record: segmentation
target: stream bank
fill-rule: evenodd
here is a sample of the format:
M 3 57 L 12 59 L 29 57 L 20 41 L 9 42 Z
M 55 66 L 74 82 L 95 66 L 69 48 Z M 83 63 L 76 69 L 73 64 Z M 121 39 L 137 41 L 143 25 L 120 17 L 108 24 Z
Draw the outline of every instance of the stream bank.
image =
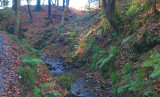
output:
M 103 80 L 99 79 L 100 78 L 100 74 L 98 73 L 86 73 L 86 71 L 79 68 L 75 68 L 69 67 L 66 63 L 59 59 L 54 57 L 48 57 L 45 56 L 41 57 L 44 61 L 48 68 L 51 72 L 52 76 L 55 78 L 61 77 L 61 76 L 65 75 L 70 77 L 72 81 L 71 82 L 71 88 L 70 92 L 75 96 L 72 97 L 100 97 L 112 97 L 113 95 L 112 91 L 112 87 L 111 85 L 104 82 Z M 96 78 L 97 76 L 97 80 Z

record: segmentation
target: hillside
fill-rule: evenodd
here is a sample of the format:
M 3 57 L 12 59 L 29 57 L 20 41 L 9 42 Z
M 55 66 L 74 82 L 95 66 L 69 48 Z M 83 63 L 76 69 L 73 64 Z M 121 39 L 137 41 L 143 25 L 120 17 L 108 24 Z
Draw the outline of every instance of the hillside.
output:
M 24 40 L 20 42 L 18 39 L 11 37 L 26 49 L 26 52 L 31 52 L 31 59 L 33 58 L 32 54 L 36 56 L 36 58 L 40 58 L 43 56 L 47 56 L 44 58 L 52 58 L 55 60 L 61 59 L 67 64 L 68 64 L 66 68 L 76 69 L 76 70 L 84 73 L 86 81 L 92 79 L 92 82 L 100 83 L 91 93 L 99 87 L 97 91 L 102 88 L 103 92 L 95 95 L 100 96 L 106 96 L 104 91 L 110 91 L 108 96 L 136 97 L 159 97 L 160 93 L 160 83 L 159 85 L 160 77 L 160 14 L 155 14 L 154 9 L 153 2 L 149 0 L 121 0 L 116 2 L 116 8 L 115 8 L 117 17 L 118 17 L 116 22 L 119 26 L 119 30 L 120 31 L 116 32 L 107 19 L 103 9 L 102 8 L 87 10 L 89 11 L 81 11 L 70 8 L 67 13 L 65 20 L 65 25 L 60 25 L 63 12 L 63 8 L 60 6 L 53 5 L 51 17 L 53 24 L 48 22 L 47 15 L 48 17 L 48 10 L 47 6 L 42 6 L 43 11 L 37 12 L 33 11 L 36 6 L 30 6 L 33 18 L 30 19 L 28 11 L 27 6 L 22 6 L 21 21 L 22 29 L 24 36 Z M 3 21 L 3 25 L 0 28 L 4 30 L 5 26 L 9 25 L 10 27 L 4 31 L 13 34 L 12 30 L 14 29 L 13 24 L 14 24 L 13 19 L 16 17 L 11 17 L 7 23 L 0 19 L 0 21 Z M 40 65 L 40 67 L 36 67 L 40 73 L 47 69 L 47 65 Z M 60 92 L 64 97 L 68 92 L 62 90 L 63 86 L 61 88 L 57 85 L 59 89 L 53 88 Z M 73 91 L 74 96 L 80 96 L 82 91 L 76 89 L 75 94 Z M 160 3 L 158 0 L 156 4 L 156 9 L 160 12 Z M 52 79 L 51 82 L 56 83 L 57 79 Z M 52 78 L 47 72 L 47 78 Z M 107 86 L 113 86 L 109 90 L 105 90 L 109 87 Z M 41 51 L 42 55 L 38 55 Z M 58 64 L 65 65 L 60 63 L 55 63 Z M 56 70 L 55 67 L 51 68 Z M 44 64 L 43 62 L 40 64 Z M 25 55 L 26 53 L 22 54 Z

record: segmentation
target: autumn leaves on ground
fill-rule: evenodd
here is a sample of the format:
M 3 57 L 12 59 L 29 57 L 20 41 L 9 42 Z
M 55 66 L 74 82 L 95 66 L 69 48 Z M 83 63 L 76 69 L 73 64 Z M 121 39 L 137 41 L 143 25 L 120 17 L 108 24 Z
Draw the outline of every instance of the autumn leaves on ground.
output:
M 9 9 L 2 10 L 0 14 L 1 28 L 2 30 L 0 36 L 0 60 L 1 64 L 0 75 L 0 79 L 4 80 L 0 84 L 0 96 L 8 97 L 11 96 L 25 96 L 29 97 L 33 96 L 48 96 L 55 95 L 64 96 L 69 92 L 61 86 L 57 85 L 57 79 L 50 75 L 48 68 L 40 58 L 43 55 L 56 57 L 62 59 L 71 67 L 90 71 L 89 76 L 94 80 L 100 79 L 100 81 L 105 83 L 104 86 L 97 87 L 105 89 L 108 85 L 112 85 L 111 93 L 116 96 L 123 96 L 130 97 L 139 96 L 137 97 L 149 96 L 158 97 L 160 94 L 160 83 L 159 85 L 160 77 L 160 17 L 159 13 L 160 9 L 160 1 L 155 2 L 151 0 L 123 0 L 117 1 L 113 0 L 115 5 L 113 9 L 107 10 L 109 3 L 103 4 L 104 8 L 101 7 L 84 11 L 80 11 L 70 8 L 66 14 L 65 23 L 61 24 L 62 17 L 64 9 L 61 6 L 51 5 L 51 16 L 52 24 L 48 18 L 48 6 L 42 6 L 42 10 L 38 12 L 34 11 L 35 6 L 30 6 L 32 15 L 32 19 L 30 19 L 27 6 L 21 6 L 21 26 L 23 34 L 23 38 L 21 41 L 14 35 L 15 17 L 13 10 Z M 111 13 L 113 17 L 109 17 Z M 102 0 L 105 1 L 109 0 Z
M 16 43 L 16 42 L 12 40 L 11 36 L 10 36 L 2 31 L 0 33 L 0 58 L 1 65 L 0 76 L 1 83 L 0 81 L 1 88 L 0 86 L 0 96 L 3 97 L 22 97 L 23 95 L 27 95 L 25 96 L 30 97 L 34 95 L 29 91 L 31 90 L 27 90 L 29 86 L 24 85 L 20 80 L 23 77 L 17 74 L 17 70 L 23 62 L 22 57 L 23 55 L 31 53 L 31 55 L 34 55 L 33 52 L 24 47 L 23 44 Z M 43 6 L 43 10 L 40 12 L 33 12 L 32 15 L 33 17 L 31 21 L 30 20 L 29 22 L 30 18 L 28 15 L 28 10 L 26 6 L 23 6 L 22 9 L 21 19 L 22 21 L 22 27 L 23 29 L 27 29 L 28 31 L 24 33 L 25 37 L 27 37 L 26 42 L 27 43 L 30 45 L 34 45 L 35 44 L 34 42 L 39 38 L 38 34 L 41 33 L 41 34 L 45 34 L 47 30 L 51 30 L 53 27 L 53 25 L 46 26 L 47 22 L 47 20 L 45 19 L 47 16 L 47 6 Z M 36 87 L 41 89 L 46 83 L 52 83 L 55 84 L 56 80 L 50 75 L 47 67 L 43 64 L 39 63 L 38 65 L 36 79 L 35 81 Z M 62 96 L 66 94 L 68 92 L 64 90 L 57 85 L 54 85 L 50 84 L 52 85 L 45 88 L 48 90 L 54 90 L 60 92 Z M 61 22 L 61 20 L 56 18 L 52 18 L 54 19 L 52 20 L 55 24 Z M 56 13 L 58 16 L 62 16 L 62 12 L 59 11 Z M 31 11 L 33 11 L 34 7 L 33 5 L 31 8 Z M 57 11 L 57 9 L 55 9 L 53 10 Z M 30 72 L 25 71 L 28 73 Z M 74 14 L 73 14 L 71 15 L 76 15 Z M 69 17 L 74 17 L 72 16 L 71 16 Z M 23 69 L 24 71 L 26 70 L 24 69 Z M 31 38 L 31 42 L 30 40 Z

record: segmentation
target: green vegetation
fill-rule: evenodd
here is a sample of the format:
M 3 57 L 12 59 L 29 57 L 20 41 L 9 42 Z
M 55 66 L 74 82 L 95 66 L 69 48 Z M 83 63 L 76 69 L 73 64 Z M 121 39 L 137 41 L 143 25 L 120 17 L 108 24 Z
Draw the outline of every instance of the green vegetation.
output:
M 24 55 L 22 59 L 22 64 L 17 70 L 18 75 L 19 73 L 20 82 L 27 88 L 24 88 L 26 92 L 24 93 L 31 92 L 32 92 L 36 84 L 35 83 L 37 76 L 37 71 L 38 63 L 43 63 L 43 62 L 42 60 L 37 58 L 34 56 L 28 55 Z
M 160 79 L 160 68 L 159 70 L 160 66 L 160 54 L 157 54 L 157 52 L 153 52 L 152 50 L 151 55 L 151 56 L 148 60 L 143 63 L 142 67 L 153 67 L 154 69 L 151 75 L 149 76 L 152 78 Z
M 43 54 L 40 52 L 42 51 L 37 50 L 33 48 L 27 44 L 24 44 L 23 47 L 27 49 L 29 52 L 29 54 L 33 54 L 34 56 L 38 57 Z
M 47 96 L 47 94 L 49 94 L 54 93 L 54 94 L 62 97 L 61 93 L 59 93 L 59 92 L 54 90 L 48 91 L 46 93 L 46 87 L 51 86 L 55 86 L 55 84 L 51 83 L 46 83 L 43 87 L 42 85 L 42 89 L 38 88 L 34 88 L 33 93 L 34 97 L 39 97 L 40 93 L 42 96 Z
M 20 82 L 26 87 L 27 87 L 25 90 L 25 91 L 29 92 L 27 91 L 32 91 L 34 88 L 35 87 L 36 73 L 31 67 L 19 67 L 17 71 L 18 75 L 19 73 Z
M 71 81 L 70 77 L 66 76 L 62 76 L 58 78 L 57 81 L 58 86 L 59 85 L 64 89 L 68 91 L 71 89 Z
M 99 69 L 101 73 L 105 75 L 104 77 L 107 77 L 108 75 L 109 73 L 109 75 L 114 71 L 114 67 L 113 66 L 116 60 L 117 60 L 116 57 L 118 56 L 119 52 L 116 47 L 111 46 L 109 50 L 109 56 L 106 58 L 99 60 L 98 64 L 99 63 L 100 64 Z M 106 73 L 107 70 L 107 75 Z
M 1 29 L 3 30 L 11 36 L 13 40 L 22 45 L 24 50 L 27 50 L 27 54 L 23 55 L 21 64 L 17 71 L 19 75 L 20 81 L 25 87 L 24 90 L 29 91 L 34 94 L 35 97 L 38 97 L 41 93 L 44 97 L 48 93 L 52 93 L 63 96 L 55 90 L 47 91 L 46 88 L 48 86 L 55 86 L 51 83 L 47 83 L 41 88 L 36 86 L 35 82 L 37 79 L 37 68 L 40 63 L 45 64 L 42 60 L 38 58 L 43 53 L 48 56 L 52 56 L 61 58 L 68 63 L 73 67 L 83 67 L 88 70 L 99 72 L 105 81 L 110 83 L 113 87 L 113 92 L 117 97 L 117 95 L 136 96 L 141 97 L 148 96 L 159 97 L 160 87 L 159 83 L 160 77 L 160 27 L 159 29 L 160 21 L 160 2 L 157 0 L 102 0 L 88 0 L 95 3 L 95 1 L 99 4 L 99 8 L 96 7 L 95 10 L 90 10 L 91 8 L 87 9 L 84 11 L 69 10 L 66 15 L 65 19 L 65 23 L 62 25 L 59 24 L 61 20 L 59 17 L 61 17 L 63 11 L 57 5 L 51 17 L 50 21 L 43 16 L 44 12 L 48 12 L 44 9 L 46 11 L 36 13 L 34 19 L 27 20 L 27 18 L 22 21 L 21 22 L 26 31 L 25 36 L 26 34 L 25 41 L 18 38 L 19 36 L 13 33 L 16 27 L 13 20 L 18 19 L 18 15 L 13 15 L 14 11 L 9 8 L 3 9 L 5 10 L 0 10 L 0 24 L 2 25 Z M 71 79 L 67 76 L 62 76 L 57 79 L 57 84 L 65 90 L 69 91 L 71 88 Z M 53 24 L 49 22 L 53 19 Z M 27 17 L 24 12 L 23 15 Z M 25 29 L 31 29 L 28 31 Z

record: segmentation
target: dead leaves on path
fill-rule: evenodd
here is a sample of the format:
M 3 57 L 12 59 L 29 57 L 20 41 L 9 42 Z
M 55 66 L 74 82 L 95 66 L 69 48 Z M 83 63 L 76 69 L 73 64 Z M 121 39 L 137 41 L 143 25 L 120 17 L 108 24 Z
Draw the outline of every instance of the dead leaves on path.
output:
M 3 33 L 4 39 L 3 51 L 2 52 L 0 56 L 1 56 L 1 67 L 0 72 L 4 72 L 3 77 L 4 78 L 0 80 L 4 80 L 5 87 L 2 87 L 4 93 L 0 94 L 0 97 L 22 97 L 22 93 L 23 93 L 22 89 L 24 88 L 24 85 L 19 82 L 19 77 L 16 73 L 17 68 L 19 67 L 21 63 L 21 59 L 23 55 L 27 53 L 27 49 L 26 51 L 20 44 L 16 44 L 15 42 L 10 39 L 12 38 L 3 32 L 0 33 Z M 38 78 L 36 82 L 37 85 L 42 86 L 46 83 L 49 82 L 55 83 L 56 81 L 56 79 L 55 79 L 50 75 L 48 70 L 46 66 L 42 64 L 39 64 L 38 73 Z M 67 92 L 63 90 L 57 84 L 56 86 L 48 87 L 47 86 L 47 90 L 53 90 L 53 89 L 60 92 L 63 95 L 67 93 Z M 31 97 L 32 95 L 32 93 L 27 93 L 26 97 Z

